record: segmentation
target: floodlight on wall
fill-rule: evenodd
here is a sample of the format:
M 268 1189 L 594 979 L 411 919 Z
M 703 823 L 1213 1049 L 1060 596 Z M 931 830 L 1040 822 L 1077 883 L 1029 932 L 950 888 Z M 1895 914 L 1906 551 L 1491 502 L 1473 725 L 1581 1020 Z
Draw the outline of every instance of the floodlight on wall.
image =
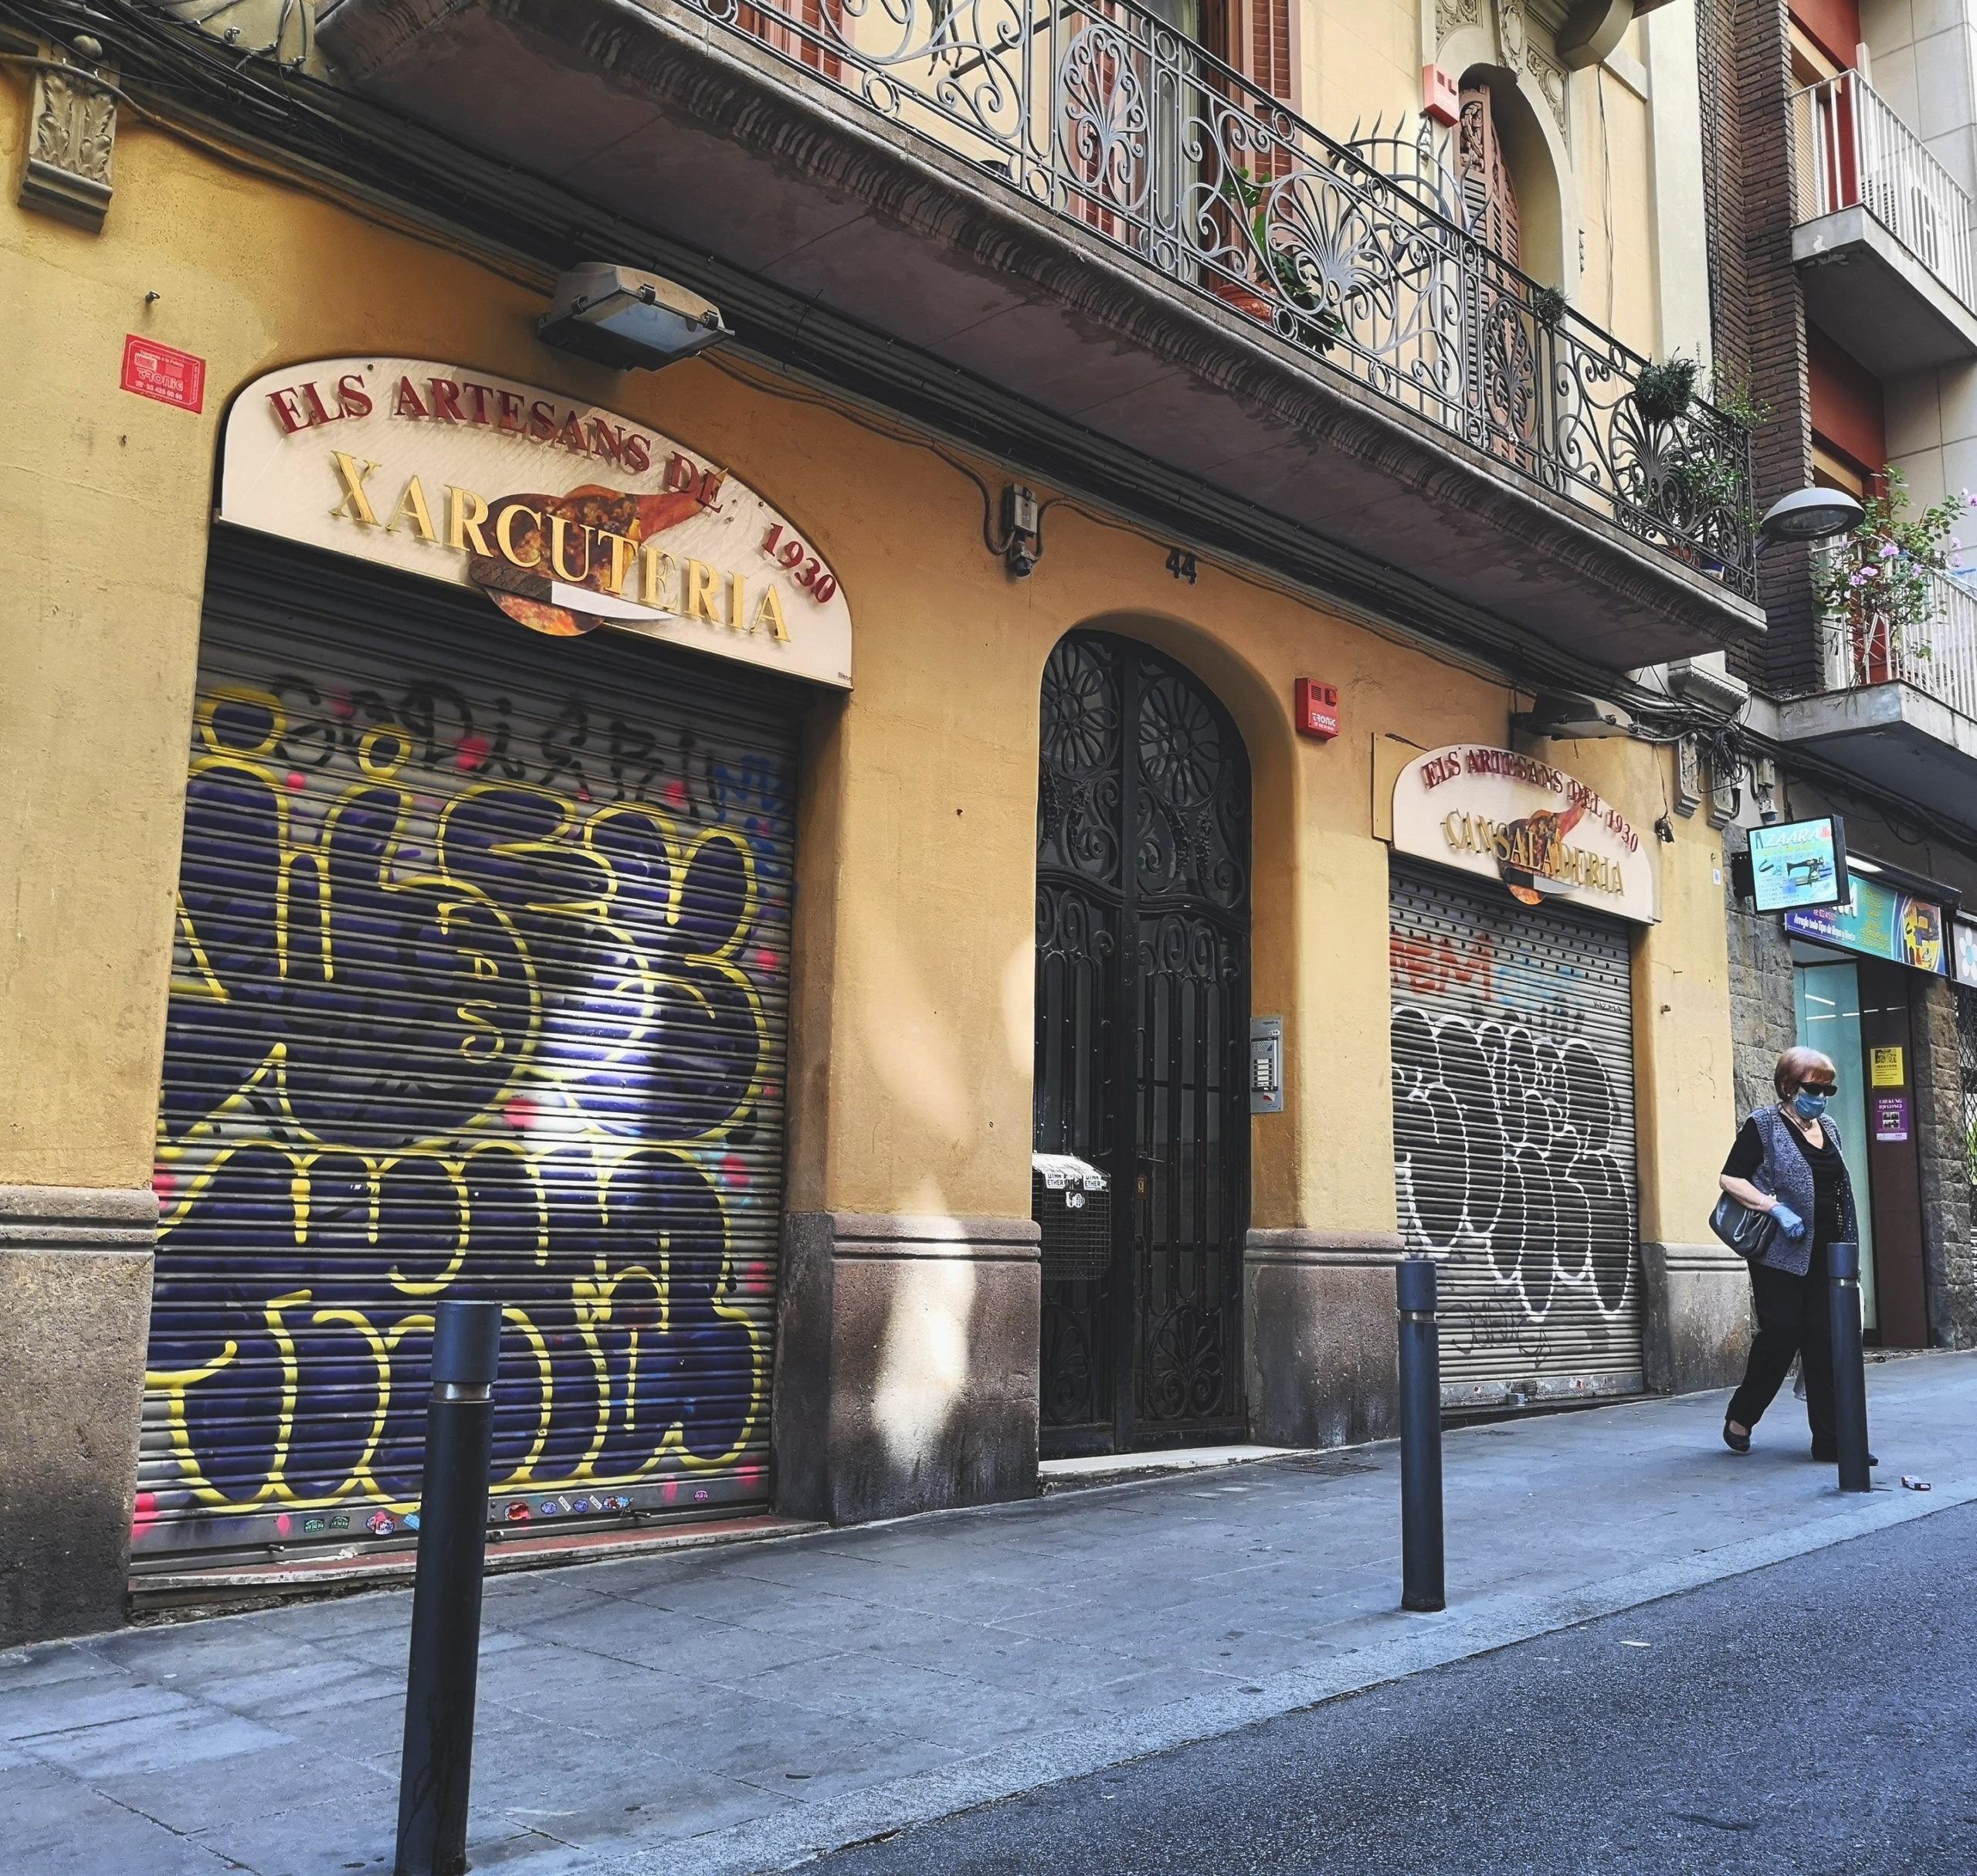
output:
M 1865 518 L 1862 503 L 1844 490 L 1816 487 L 1801 489 L 1782 497 L 1769 508 L 1759 523 L 1759 551 L 1775 544 L 1823 541 L 1852 531 Z
M 1536 696 L 1531 711 L 1512 716 L 1512 727 L 1526 734 L 1548 739 L 1576 741 L 1631 735 L 1634 724 L 1629 714 L 1608 701 L 1574 693 L 1545 692 Z
M 605 263 L 580 264 L 558 277 L 551 312 L 537 324 L 537 336 L 545 342 L 617 369 L 658 369 L 693 355 L 732 336 L 717 307 L 677 283 L 650 274 Z

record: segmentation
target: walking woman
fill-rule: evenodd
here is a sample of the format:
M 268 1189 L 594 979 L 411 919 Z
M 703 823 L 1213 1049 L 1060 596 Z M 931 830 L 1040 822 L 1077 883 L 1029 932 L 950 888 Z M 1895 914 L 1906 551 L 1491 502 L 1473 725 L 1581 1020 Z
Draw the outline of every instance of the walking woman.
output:
M 1772 1401 L 1796 1353 L 1802 1359 L 1813 1459 L 1829 1464 L 1836 1458 L 1828 1260 L 1830 1244 L 1858 1241 L 1855 1197 L 1837 1131 L 1825 1112 L 1837 1080 L 1830 1058 L 1807 1047 L 1793 1047 L 1779 1057 L 1773 1079 L 1780 1100 L 1747 1118 L 1722 1169 L 1721 1187 L 1741 1204 L 1771 1214 L 1777 1226 L 1763 1254 L 1749 1265 L 1758 1325 L 1743 1382 L 1729 1403 L 1722 1437 L 1734 1453 L 1748 1454 L 1752 1430 Z

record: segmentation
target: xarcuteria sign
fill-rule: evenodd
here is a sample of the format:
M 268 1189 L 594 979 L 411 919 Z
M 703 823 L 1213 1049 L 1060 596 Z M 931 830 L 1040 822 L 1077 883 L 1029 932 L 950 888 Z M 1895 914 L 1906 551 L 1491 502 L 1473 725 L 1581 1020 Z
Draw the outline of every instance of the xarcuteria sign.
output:
M 1499 880 L 1521 902 L 1534 907 L 1551 901 L 1581 905 L 1643 923 L 1657 918 L 1655 877 L 1650 853 L 1626 817 L 1588 785 L 1536 758 L 1509 750 L 1466 744 L 1438 749 L 1417 758 L 1399 772 L 1393 800 L 1394 850 Z
M 571 636 L 605 626 L 662 639 L 818 683 L 850 686 L 850 615 L 833 572 L 805 535 L 749 487 L 677 442 L 626 416 L 466 367 L 410 359 L 343 358 L 299 364 L 254 381 L 230 408 L 222 446 L 219 520 L 425 577 L 476 588 L 516 621 L 546 634 Z

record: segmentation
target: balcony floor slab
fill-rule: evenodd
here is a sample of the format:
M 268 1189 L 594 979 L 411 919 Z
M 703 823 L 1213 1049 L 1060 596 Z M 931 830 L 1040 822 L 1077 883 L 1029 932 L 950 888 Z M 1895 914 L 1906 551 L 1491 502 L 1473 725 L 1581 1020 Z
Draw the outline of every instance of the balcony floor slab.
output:
M 1793 259 L 1800 274 L 1809 315 L 1818 327 L 1878 376 L 1887 377 L 1977 358 L 1977 314 L 1863 205 L 1855 205 L 1801 224 L 1792 232 Z
M 1977 829 L 1977 723 L 1910 684 L 1893 682 L 1791 700 L 1779 706 L 1779 740 L 1814 751 L 1837 766 Z

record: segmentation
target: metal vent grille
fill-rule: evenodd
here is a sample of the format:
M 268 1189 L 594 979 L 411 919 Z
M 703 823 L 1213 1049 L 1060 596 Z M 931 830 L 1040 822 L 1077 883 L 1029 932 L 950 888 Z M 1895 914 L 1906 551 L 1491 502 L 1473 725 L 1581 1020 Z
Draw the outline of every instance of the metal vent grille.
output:
M 1112 1247 L 1111 1196 L 1106 1176 L 1093 1166 L 1067 1155 L 1033 1155 L 1033 1216 L 1041 1231 L 1042 1276 L 1045 1281 L 1094 1280 L 1104 1275 L 1110 1264 Z

